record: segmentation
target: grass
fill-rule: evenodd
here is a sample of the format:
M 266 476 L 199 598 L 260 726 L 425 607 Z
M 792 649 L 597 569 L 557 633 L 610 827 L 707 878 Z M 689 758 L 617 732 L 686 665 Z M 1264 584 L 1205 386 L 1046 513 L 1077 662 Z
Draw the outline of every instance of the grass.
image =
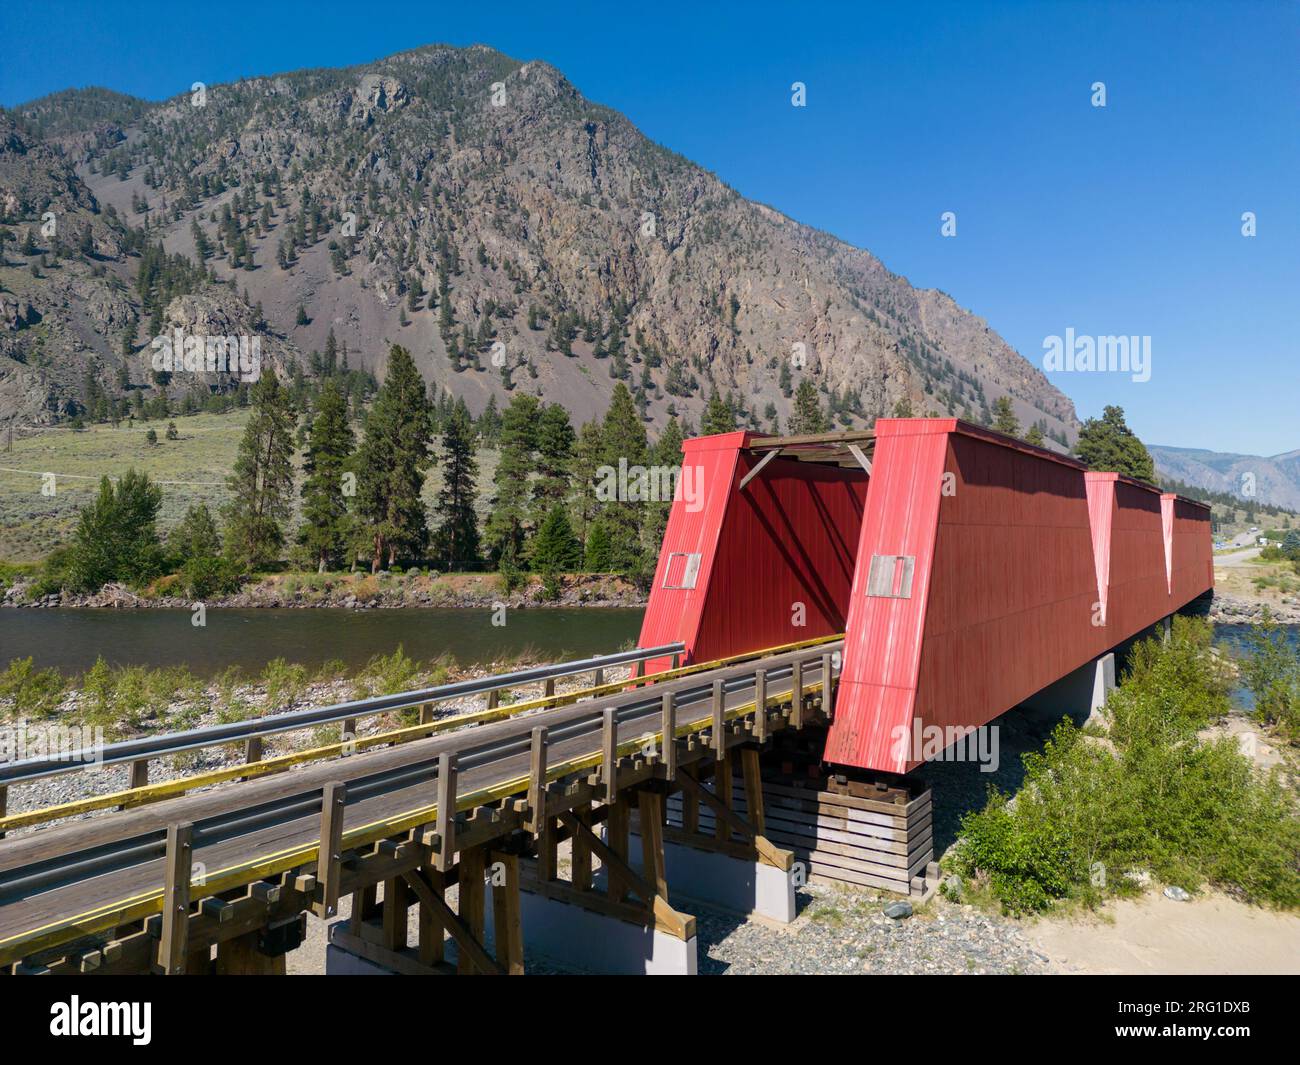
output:
M 80 507 L 91 501 L 102 475 L 119 476 L 134 466 L 156 481 L 192 482 L 165 484 L 159 524 L 162 536 L 179 521 L 189 507 L 202 501 L 216 514 L 229 498 L 224 481 L 231 470 L 248 417 L 247 409 L 223 414 L 199 414 L 173 418 L 180 438 L 172 442 L 164 439 L 165 421 L 89 425 L 83 432 L 61 427 L 14 434 L 12 450 L 0 452 L 0 560 L 12 563 L 36 562 L 70 539 Z M 481 516 L 485 516 L 497 459 L 496 451 L 479 451 L 479 500 Z M 437 465 L 428 475 L 421 496 L 431 513 L 443 479 Z M 55 495 L 43 495 L 41 473 L 55 472 Z M 145 437 L 151 427 L 158 433 L 159 443 L 150 446 Z M 295 491 L 293 526 L 297 526 L 299 497 Z
M 249 677 L 233 666 L 213 679 L 196 677 L 184 666 L 153 668 L 138 666 L 110 666 L 101 658 L 82 675 L 64 675 L 54 668 L 36 669 L 31 658 L 12 660 L 0 677 L 0 720 L 37 722 L 57 718 L 61 724 L 100 726 L 110 739 L 159 730 L 175 731 L 197 726 L 204 714 L 214 711 L 218 723 L 231 723 L 287 710 L 312 701 L 311 685 L 324 685 L 345 679 L 346 670 L 341 662 L 326 663 L 312 676 L 304 666 L 278 658 L 270 662 L 259 676 Z M 400 645 L 392 655 L 374 657 L 355 677 L 354 694 L 357 698 L 402 692 L 445 683 L 456 666 L 448 657 L 422 664 L 408 657 Z M 323 742 L 338 741 L 338 726 L 327 726 L 317 731 Z M 327 702 L 339 701 L 331 688 Z M 415 710 L 406 722 L 414 724 Z

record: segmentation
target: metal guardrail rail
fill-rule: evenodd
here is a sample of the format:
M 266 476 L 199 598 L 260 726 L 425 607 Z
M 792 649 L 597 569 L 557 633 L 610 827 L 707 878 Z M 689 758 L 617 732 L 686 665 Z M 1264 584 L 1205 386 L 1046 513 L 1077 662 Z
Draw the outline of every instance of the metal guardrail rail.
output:
M 653 648 L 633 650 L 436 686 L 431 688 L 276 714 L 234 723 L 213 725 L 184 731 L 121 741 L 103 746 L 92 757 L 76 758 L 77 751 L 58 758 L 33 758 L 0 764 L 0 788 L 20 783 L 82 770 L 88 766 L 130 763 L 255 739 L 316 726 L 354 720 L 381 713 L 415 708 L 475 695 L 487 694 L 540 681 L 552 681 L 559 678 L 681 654 L 686 647 L 682 642 Z

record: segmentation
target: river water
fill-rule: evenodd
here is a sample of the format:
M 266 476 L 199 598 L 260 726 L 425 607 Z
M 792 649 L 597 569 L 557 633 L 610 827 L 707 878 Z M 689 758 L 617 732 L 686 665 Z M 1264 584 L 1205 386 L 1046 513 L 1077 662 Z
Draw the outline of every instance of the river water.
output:
M 423 662 L 449 653 L 463 667 L 522 656 L 535 661 L 555 661 L 613 652 L 637 640 L 643 613 L 642 609 L 602 608 L 510 610 L 503 625 L 494 625 L 490 609 L 383 609 L 356 611 L 341 609 L 209 609 L 204 627 L 195 627 L 188 609 L 0 609 L 0 670 L 13 658 L 32 657 L 38 667 L 56 667 L 68 674 L 85 671 L 101 654 L 110 665 L 187 666 L 195 675 L 210 676 L 236 665 L 249 674 L 260 673 L 268 661 L 278 657 L 313 668 L 336 658 L 352 669 L 403 644 L 406 655 Z

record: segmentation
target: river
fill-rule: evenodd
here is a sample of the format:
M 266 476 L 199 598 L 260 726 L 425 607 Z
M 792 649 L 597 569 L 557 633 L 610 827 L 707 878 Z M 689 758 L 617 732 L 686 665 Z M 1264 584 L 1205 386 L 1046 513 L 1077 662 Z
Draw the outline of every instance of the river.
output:
M 638 638 L 643 610 L 624 608 L 533 609 L 508 611 L 504 625 L 496 626 L 490 609 L 391 609 L 360 611 L 341 609 L 209 609 L 204 627 L 195 627 L 187 609 L 0 609 L 0 670 L 13 659 L 31 656 L 38 667 L 56 667 L 68 675 L 86 670 L 102 655 L 110 665 L 186 666 L 197 676 L 212 676 L 234 665 L 253 675 L 277 656 L 312 668 L 336 659 L 355 669 L 377 655 L 392 653 L 400 643 L 408 656 L 424 662 L 448 653 L 463 667 L 522 656 L 535 661 L 555 661 L 613 652 Z

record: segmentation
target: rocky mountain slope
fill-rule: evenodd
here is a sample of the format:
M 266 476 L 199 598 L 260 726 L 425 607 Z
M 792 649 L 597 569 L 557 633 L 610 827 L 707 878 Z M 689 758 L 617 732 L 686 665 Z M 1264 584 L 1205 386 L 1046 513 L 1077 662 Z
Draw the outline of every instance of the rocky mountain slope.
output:
M 1211 491 L 1229 493 L 1244 499 L 1300 510 L 1300 450 L 1267 457 L 1214 452 L 1205 450 L 1152 445 L 1148 447 L 1160 475 Z
M 306 71 L 208 87 L 156 105 L 96 89 L 61 92 L 0 117 L 0 259 L 0 417 L 44 423 L 76 413 L 96 391 L 155 390 L 147 342 L 163 328 L 258 331 L 272 365 L 318 372 L 331 333 L 354 367 L 381 371 L 389 342 L 407 346 L 429 381 L 464 397 L 475 412 L 519 388 L 565 404 L 581 420 L 603 411 L 615 380 L 626 380 L 648 420 L 659 425 L 673 412 L 697 421 L 711 389 L 733 393 L 756 427 L 788 418 L 794 387 L 810 374 L 840 425 L 859 425 L 907 400 L 913 410 L 981 419 L 998 396 L 1010 395 L 1022 423 L 1043 420 L 1052 436 L 1072 439 L 1078 423 L 1071 403 L 981 320 L 939 291 L 915 289 L 870 254 L 740 196 L 712 174 L 646 139 L 624 116 L 584 99 L 560 72 L 542 62 L 519 62 L 484 47 L 430 46 L 351 69 Z M 230 383 L 208 375 L 167 386 L 210 390 Z M 56 238 L 40 233 L 47 211 L 58 221 Z

